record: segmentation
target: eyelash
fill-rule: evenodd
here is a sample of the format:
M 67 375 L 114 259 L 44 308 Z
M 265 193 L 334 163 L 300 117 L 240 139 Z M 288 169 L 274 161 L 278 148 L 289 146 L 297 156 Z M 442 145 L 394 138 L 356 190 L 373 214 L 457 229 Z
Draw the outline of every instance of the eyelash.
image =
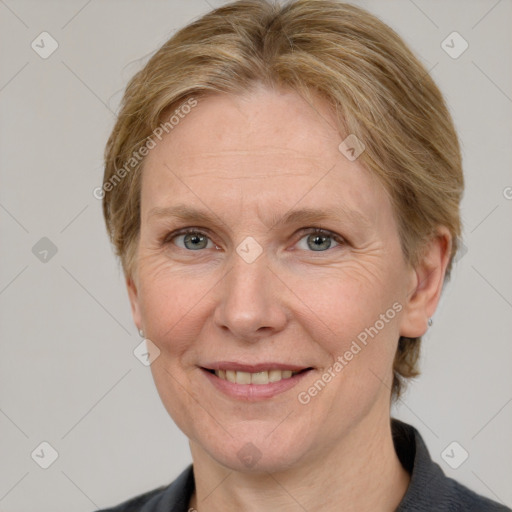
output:
M 299 241 L 306 236 L 311 234 L 322 235 L 331 238 L 341 246 L 346 245 L 347 241 L 342 237 L 331 231 L 315 227 L 313 227 L 300 229 L 300 236 Z M 211 241 L 211 240 L 207 233 L 196 228 L 187 228 L 171 233 L 165 236 L 162 241 L 162 245 L 168 245 L 176 238 L 183 235 L 192 234 L 198 234 L 207 238 Z M 312 252 L 328 252 L 334 248 L 330 248 L 324 251 L 309 251 Z M 189 252 L 195 252 L 191 250 L 182 249 Z

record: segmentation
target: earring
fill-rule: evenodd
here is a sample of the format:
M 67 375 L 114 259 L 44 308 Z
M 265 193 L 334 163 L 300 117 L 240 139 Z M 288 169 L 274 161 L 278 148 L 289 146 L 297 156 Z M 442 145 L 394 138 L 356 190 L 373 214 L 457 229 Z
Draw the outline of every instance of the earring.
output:
M 433 325 L 433 321 L 432 318 L 429 318 L 428 321 L 428 325 L 429 327 Z
M 144 336 L 145 338 L 144 333 L 142 329 L 139 329 L 139 333 L 140 337 L 144 338 Z

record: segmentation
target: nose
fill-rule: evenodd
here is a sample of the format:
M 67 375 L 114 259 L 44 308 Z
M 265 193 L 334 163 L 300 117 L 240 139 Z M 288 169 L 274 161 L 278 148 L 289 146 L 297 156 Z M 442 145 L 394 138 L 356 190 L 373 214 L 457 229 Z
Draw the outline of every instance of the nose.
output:
M 218 300 L 214 317 L 216 325 L 225 331 L 229 331 L 233 338 L 249 342 L 256 342 L 263 338 L 269 337 L 283 329 L 287 321 L 287 311 L 283 302 L 287 289 L 277 276 L 275 270 L 270 267 L 264 253 L 250 264 L 234 252 L 232 266 L 230 270 L 218 286 Z

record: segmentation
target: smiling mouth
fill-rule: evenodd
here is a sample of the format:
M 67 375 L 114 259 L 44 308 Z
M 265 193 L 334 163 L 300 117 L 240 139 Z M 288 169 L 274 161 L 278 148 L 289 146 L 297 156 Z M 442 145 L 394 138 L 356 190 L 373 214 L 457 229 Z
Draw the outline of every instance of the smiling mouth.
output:
M 219 378 L 219 379 L 238 384 L 247 385 L 251 384 L 256 385 L 264 385 L 292 378 L 294 376 L 311 370 L 313 368 L 306 368 L 300 371 L 282 370 L 272 370 L 256 372 L 253 373 L 241 371 L 227 370 L 214 370 L 206 368 L 202 368 L 205 370 Z

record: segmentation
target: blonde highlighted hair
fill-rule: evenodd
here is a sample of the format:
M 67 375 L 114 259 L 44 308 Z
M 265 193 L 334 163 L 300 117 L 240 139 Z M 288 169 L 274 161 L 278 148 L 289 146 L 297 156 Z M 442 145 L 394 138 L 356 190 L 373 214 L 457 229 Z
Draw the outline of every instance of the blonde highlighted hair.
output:
M 127 277 L 133 275 L 140 224 L 140 197 L 143 157 L 133 160 L 154 138 L 154 132 L 190 99 L 198 100 L 212 93 L 240 93 L 249 91 L 257 85 L 291 88 L 313 103 L 315 95 L 327 100 L 338 117 L 340 133 L 356 135 L 367 146 L 360 158 L 364 165 L 381 179 L 391 198 L 398 223 L 403 253 L 412 266 L 416 264 L 424 244 L 440 225 L 447 227 L 452 235 L 452 254 L 446 275 L 448 279 L 461 230 L 459 206 L 463 190 L 462 162 L 457 134 L 441 93 L 423 66 L 391 28 L 361 8 L 331 0 L 298 0 L 280 4 L 264 0 L 239 0 L 214 10 L 180 30 L 153 55 L 142 70 L 133 77 L 126 88 L 118 118 L 106 146 L 103 194 L 103 210 L 108 232 Z M 417 364 L 421 339 L 400 337 L 394 364 L 393 397 L 400 396 L 405 380 L 419 374 Z

